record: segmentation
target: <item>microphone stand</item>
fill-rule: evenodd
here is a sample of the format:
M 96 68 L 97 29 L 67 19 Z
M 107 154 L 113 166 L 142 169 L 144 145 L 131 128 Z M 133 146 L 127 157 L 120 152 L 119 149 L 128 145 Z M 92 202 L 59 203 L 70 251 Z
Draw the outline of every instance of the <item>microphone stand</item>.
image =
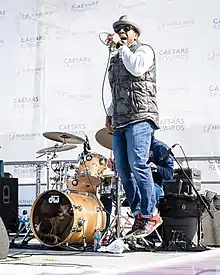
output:
M 121 212 L 121 201 L 120 184 L 121 184 L 120 181 L 119 176 L 115 168 L 114 171 L 114 175 L 115 183 L 116 191 L 115 189 L 116 203 L 115 211 L 116 225 L 116 238 L 120 238 L 121 230 L 121 224 L 120 220 Z
M 196 194 L 197 198 L 199 199 L 201 203 L 205 208 L 209 214 L 212 219 L 214 219 L 214 217 L 208 207 L 206 203 L 196 189 L 192 181 L 189 177 L 184 170 L 182 166 L 175 156 L 173 152 L 170 149 L 170 154 L 174 159 L 180 168 L 182 172 L 187 179 L 190 185 L 193 189 Z

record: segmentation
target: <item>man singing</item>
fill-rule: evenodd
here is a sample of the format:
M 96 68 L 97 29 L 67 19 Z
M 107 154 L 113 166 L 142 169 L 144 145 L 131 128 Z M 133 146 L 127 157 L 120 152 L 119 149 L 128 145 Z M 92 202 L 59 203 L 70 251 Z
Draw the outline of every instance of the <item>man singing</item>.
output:
M 133 22 L 129 20 L 127 16 L 122 16 L 113 25 L 114 33 L 108 36 L 108 41 L 109 45 L 115 45 L 118 50 L 117 54 L 111 58 L 109 69 L 109 79 L 112 96 L 112 101 L 106 121 L 106 127 L 113 129 L 113 151 L 115 159 L 117 171 L 120 177 L 130 206 L 135 205 L 135 208 L 131 207 L 131 210 L 135 219 L 132 233 L 134 237 L 141 238 L 150 234 L 163 222 L 156 209 L 155 188 L 150 165 L 147 164 L 149 156 L 151 138 L 155 130 L 159 128 L 159 118 L 156 97 L 157 93 L 156 84 L 156 65 L 155 54 L 151 46 L 140 43 L 139 38 L 141 31 L 139 26 Z

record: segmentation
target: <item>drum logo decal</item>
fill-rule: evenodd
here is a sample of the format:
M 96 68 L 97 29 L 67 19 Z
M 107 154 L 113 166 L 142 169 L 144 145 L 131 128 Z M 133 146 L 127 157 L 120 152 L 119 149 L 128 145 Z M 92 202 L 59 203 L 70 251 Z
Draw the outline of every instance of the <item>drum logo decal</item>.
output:
M 60 199 L 58 195 L 51 195 L 49 199 L 48 200 L 49 203 L 51 204 L 55 203 L 53 204 L 58 204 L 60 201 Z

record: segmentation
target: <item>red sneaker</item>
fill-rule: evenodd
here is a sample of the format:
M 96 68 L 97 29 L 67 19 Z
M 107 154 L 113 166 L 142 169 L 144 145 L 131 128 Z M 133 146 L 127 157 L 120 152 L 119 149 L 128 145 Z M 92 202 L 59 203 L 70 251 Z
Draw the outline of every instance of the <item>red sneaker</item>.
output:
M 160 226 L 163 222 L 163 221 L 159 214 L 158 214 L 153 217 L 146 220 L 142 220 L 142 224 L 140 228 L 135 231 L 133 235 L 134 238 L 143 238 L 149 235 Z
M 127 232 L 124 238 L 126 239 L 132 237 L 134 233 L 135 231 L 136 233 L 136 230 L 140 228 L 142 224 L 142 214 L 140 213 L 135 216 L 135 220 L 131 230 Z

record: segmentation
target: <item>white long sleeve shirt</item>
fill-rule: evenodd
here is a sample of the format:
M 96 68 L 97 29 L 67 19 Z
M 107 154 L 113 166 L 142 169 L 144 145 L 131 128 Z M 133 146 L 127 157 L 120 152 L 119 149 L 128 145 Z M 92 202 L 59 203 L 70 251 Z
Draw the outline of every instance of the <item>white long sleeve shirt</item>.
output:
M 118 49 L 119 57 L 121 58 L 124 65 L 129 72 L 133 75 L 137 77 L 138 77 L 144 74 L 153 64 L 154 57 L 154 53 L 151 47 L 147 45 L 141 45 L 134 53 L 130 51 L 130 50 L 125 44 Z M 108 115 L 111 116 L 113 115 L 113 108 L 112 103 L 111 103 L 107 110 Z

